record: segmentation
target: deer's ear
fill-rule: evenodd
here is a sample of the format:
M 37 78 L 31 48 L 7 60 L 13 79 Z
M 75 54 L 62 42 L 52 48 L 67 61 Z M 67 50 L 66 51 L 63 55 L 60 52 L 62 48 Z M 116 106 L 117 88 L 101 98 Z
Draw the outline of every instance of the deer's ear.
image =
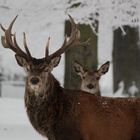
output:
M 74 70 L 77 74 L 78 75 L 82 78 L 85 72 L 85 71 L 82 65 L 75 61 L 74 66 L 73 65 Z
M 98 71 L 97 71 L 99 76 L 101 76 L 105 74 L 107 71 L 108 73 L 110 62 L 108 61 L 100 67 Z
M 61 57 L 60 55 L 59 57 L 55 57 L 51 60 L 50 65 L 53 67 L 55 67 L 59 64 Z
M 47 67 L 45 69 L 46 72 L 51 72 L 55 66 L 56 67 L 59 63 L 61 58 L 61 56 L 53 58 L 49 64 L 48 66 L 47 64 Z
M 16 54 L 15 57 L 17 61 L 18 65 L 20 65 L 22 67 L 27 68 L 25 69 L 29 70 L 29 65 L 26 60 L 26 59 Z

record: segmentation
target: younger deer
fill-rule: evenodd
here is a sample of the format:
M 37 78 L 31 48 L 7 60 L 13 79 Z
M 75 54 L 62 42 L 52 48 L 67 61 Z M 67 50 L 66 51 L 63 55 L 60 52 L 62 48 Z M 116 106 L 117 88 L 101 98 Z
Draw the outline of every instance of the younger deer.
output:
M 33 126 L 38 132 L 44 136 L 48 137 L 49 140 L 140 140 L 140 99 L 134 98 L 110 98 L 98 96 L 82 91 L 78 90 L 70 90 L 62 88 L 51 72 L 60 62 L 61 54 L 68 48 L 72 45 L 76 46 L 77 40 L 78 42 L 79 32 L 72 18 L 70 18 L 72 25 L 72 32 L 68 41 L 66 38 L 61 48 L 57 51 L 50 55 L 48 52 L 49 40 L 46 48 L 46 53 L 45 57 L 41 59 L 37 59 L 31 56 L 26 44 L 25 33 L 24 36 L 24 44 L 26 52 L 22 51 L 18 45 L 16 40 L 16 36 L 11 33 L 12 26 L 16 18 L 13 20 L 8 29 L 1 28 L 4 30 L 4 36 L 1 37 L 2 45 L 6 48 L 8 48 L 15 52 L 16 59 L 19 65 L 25 69 L 27 73 L 27 78 L 25 88 L 25 104 L 27 113 L 30 121 Z
M 109 62 L 107 62 L 101 66 L 98 70 L 94 71 L 90 71 L 86 69 L 79 63 L 75 61 L 74 66 L 74 70 L 77 74 L 78 75 L 80 76 L 81 80 L 81 84 L 80 89 L 87 92 L 100 96 L 99 84 L 99 80 L 101 76 L 105 74 L 107 71 L 108 73 L 109 66 Z

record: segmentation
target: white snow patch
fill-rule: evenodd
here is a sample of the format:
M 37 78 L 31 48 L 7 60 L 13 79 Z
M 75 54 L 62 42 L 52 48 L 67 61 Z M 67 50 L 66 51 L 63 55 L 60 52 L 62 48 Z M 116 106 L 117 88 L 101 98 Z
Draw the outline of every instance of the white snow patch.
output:
M 128 88 L 128 93 L 132 96 L 130 97 L 135 97 L 135 94 L 140 92 L 139 91 L 139 90 L 136 85 L 135 81 L 133 81 L 131 86 Z
M 0 139 L 3 140 L 44 140 L 47 138 L 44 138 L 35 131 L 31 125 L 27 117 L 26 112 L 24 105 L 24 104 L 23 100 L 19 99 L 15 99 L 1 98 L 0 101 Z

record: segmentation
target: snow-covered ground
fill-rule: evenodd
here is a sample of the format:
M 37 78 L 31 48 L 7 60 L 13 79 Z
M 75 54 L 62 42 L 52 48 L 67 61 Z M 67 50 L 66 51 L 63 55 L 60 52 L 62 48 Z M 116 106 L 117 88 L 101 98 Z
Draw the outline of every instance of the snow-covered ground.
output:
M 37 133 L 32 127 L 27 117 L 26 112 L 24 105 L 23 99 L 15 99 L 1 98 L 0 101 L 0 140 L 42 140 L 46 139 Z
M 20 82 L 20 81 L 15 82 L 12 81 L 8 82 L 2 82 L 2 87 L 1 85 L 2 89 L 1 92 L 2 90 L 2 97 L 13 98 L 18 98 L 23 99 L 24 95 L 25 87 L 23 82 L 25 81 Z M 19 85 L 20 83 L 20 87 Z

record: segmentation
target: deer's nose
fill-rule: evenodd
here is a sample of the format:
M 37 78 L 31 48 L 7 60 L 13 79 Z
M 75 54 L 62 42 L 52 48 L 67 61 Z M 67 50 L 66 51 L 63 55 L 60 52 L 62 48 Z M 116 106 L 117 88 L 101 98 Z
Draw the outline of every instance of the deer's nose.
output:
M 91 89 L 95 87 L 93 86 L 95 85 L 89 84 L 88 83 L 87 88 Z
M 39 82 L 39 78 L 35 77 L 32 77 L 30 80 L 30 82 L 34 85 L 38 84 Z

